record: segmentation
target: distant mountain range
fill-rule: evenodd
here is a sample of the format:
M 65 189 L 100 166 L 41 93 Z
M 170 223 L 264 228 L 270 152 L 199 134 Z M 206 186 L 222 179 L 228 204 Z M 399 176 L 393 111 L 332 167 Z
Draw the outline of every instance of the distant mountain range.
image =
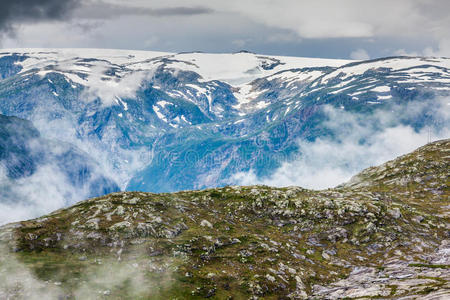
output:
M 338 111 L 354 115 L 361 128 L 371 128 L 366 136 L 361 136 L 358 143 L 365 144 L 373 133 L 397 126 L 407 126 L 418 132 L 427 129 L 435 133 L 441 133 L 449 126 L 448 99 L 450 91 L 450 58 L 394 57 L 363 61 L 267 56 L 244 52 L 229 54 L 183 53 L 178 54 L 138 51 L 81 49 L 13 49 L 0 51 L 0 113 L 25 119 L 31 121 L 45 138 L 69 143 L 88 153 L 123 190 L 135 190 L 151 192 L 164 192 L 220 186 L 239 183 L 234 174 L 252 172 L 260 179 L 269 176 L 284 163 L 294 160 L 303 153 L 298 141 L 314 141 L 321 138 L 338 141 L 340 135 L 351 127 L 329 125 Z

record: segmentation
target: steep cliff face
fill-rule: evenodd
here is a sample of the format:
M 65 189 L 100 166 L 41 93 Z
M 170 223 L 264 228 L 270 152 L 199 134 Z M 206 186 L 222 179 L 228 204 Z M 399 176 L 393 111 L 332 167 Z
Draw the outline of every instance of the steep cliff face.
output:
M 204 298 L 227 299 L 285 299 L 333 299 L 370 297 L 435 299 L 449 297 L 450 262 L 449 219 L 449 184 L 450 140 L 441 140 L 427 145 L 407 155 L 360 173 L 348 183 L 333 189 L 313 191 L 297 187 L 275 188 L 264 186 L 232 187 L 165 194 L 124 192 L 87 200 L 37 219 L 3 226 L 0 230 L 0 238 L 3 250 L 0 262 L 0 279 L 0 295 L 6 297 L 36 295 L 84 298 L 200 299 Z

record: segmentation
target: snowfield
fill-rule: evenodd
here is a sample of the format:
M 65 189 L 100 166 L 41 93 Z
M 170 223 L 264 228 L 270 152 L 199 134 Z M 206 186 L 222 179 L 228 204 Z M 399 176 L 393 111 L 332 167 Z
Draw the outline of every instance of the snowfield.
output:
M 118 67 L 131 71 L 151 71 L 165 59 L 169 59 L 168 67 L 188 71 L 193 71 L 201 75 L 204 81 L 220 80 L 232 85 L 238 85 L 250 82 L 256 78 L 269 76 L 284 70 L 311 67 L 338 67 L 355 61 L 350 60 L 328 59 L 297 57 L 267 56 L 244 52 L 231 54 L 191 53 L 183 53 L 177 54 L 165 52 L 126 50 L 96 49 L 24 49 L 6 49 L 0 50 L 0 57 L 13 54 L 26 55 L 27 59 L 19 63 L 23 68 L 22 73 L 35 69 L 43 69 L 52 66 L 64 73 L 76 73 L 89 74 L 101 72 L 103 66 Z M 96 61 L 85 61 L 95 59 Z

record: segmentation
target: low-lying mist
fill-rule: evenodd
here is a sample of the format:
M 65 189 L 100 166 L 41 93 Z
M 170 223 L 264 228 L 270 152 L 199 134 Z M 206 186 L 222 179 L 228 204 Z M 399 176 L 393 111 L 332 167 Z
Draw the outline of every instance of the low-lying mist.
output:
M 312 142 L 298 140 L 299 152 L 296 159 L 283 163 L 272 175 L 262 178 L 257 177 L 254 171 L 242 172 L 234 175 L 233 180 L 241 185 L 248 185 L 261 184 L 281 187 L 294 185 L 314 189 L 320 189 L 331 188 L 347 181 L 359 172 L 368 167 L 380 164 L 412 151 L 428 142 L 450 137 L 450 98 L 420 102 L 413 102 L 403 105 L 395 105 L 389 110 L 379 110 L 370 115 L 350 112 L 327 105 L 324 110 L 328 120 L 323 124 L 330 137 L 318 138 Z M 412 120 L 416 124 L 415 128 L 407 123 Z
M 7 146 L 2 152 L 2 159 L 0 159 L 0 224 L 37 217 L 72 204 L 90 197 L 100 196 L 120 189 L 114 181 L 105 176 L 104 169 L 86 153 L 69 144 L 53 140 L 48 140 L 36 135 L 28 139 L 25 133 L 31 129 L 31 124 L 23 127 L 15 126 L 13 131 L 8 130 L 7 135 L 2 136 L 5 140 L 3 144 Z M 16 118 L 13 122 L 23 122 Z
M 71 263 L 82 267 L 82 272 L 67 270 L 71 267 L 63 264 L 55 264 L 49 273 L 37 272 L 41 268 L 49 267 L 45 265 L 33 264 L 33 260 L 22 261 L 20 255 L 10 251 L 7 246 L 2 245 L 2 238 L 0 235 L 0 299 L 102 299 L 106 298 L 119 299 L 135 299 L 148 298 L 149 291 L 158 294 L 159 289 L 170 288 L 172 281 L 172 273 L 176 267 L 170 259 L 162 263 L 153 263 L 147 259 L 144 263 L 137 258 L 145 257 L 140 250 L 119 256 L 115 254 L 92 256 L 87 257 L 82 255 L 67 255 L 65 263 Z M 70 279 L 63 284 L 63 279 Z M 55 256 L 50 256 L 56 261 Z

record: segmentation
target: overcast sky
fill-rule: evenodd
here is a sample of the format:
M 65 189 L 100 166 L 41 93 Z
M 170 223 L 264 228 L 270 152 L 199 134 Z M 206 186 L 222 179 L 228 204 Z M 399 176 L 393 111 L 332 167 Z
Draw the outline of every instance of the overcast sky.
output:
M 231 52 L 246 50 L 263 54 L 363 59 L 395 55 L 450 56 L 450 0 L 253 0 L 0 0 L 0 47 L 5 48 L 28 47 L 58 47 L 111 48 L 168 51 L 173 52 L 193 51 L 216 52 Z

